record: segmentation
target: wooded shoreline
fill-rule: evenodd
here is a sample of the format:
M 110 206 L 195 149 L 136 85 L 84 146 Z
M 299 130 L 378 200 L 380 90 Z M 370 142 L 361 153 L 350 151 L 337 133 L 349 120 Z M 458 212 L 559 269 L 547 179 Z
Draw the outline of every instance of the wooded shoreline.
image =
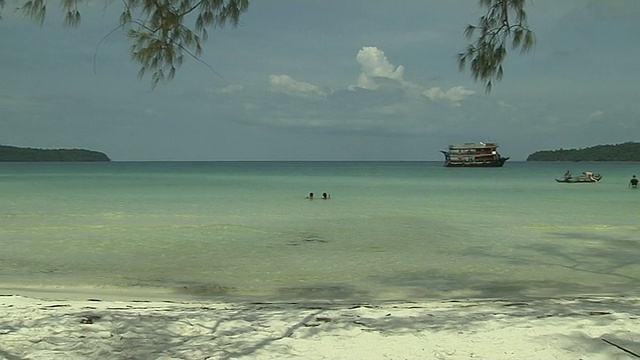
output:
M 112 160 L 104 153 L 97 151 L 82 149 L 42 149 L 23 147 L 0 145 L 0 162 L 107 162 Z
M 640 143 L 632 142 L 627 142 L 614 145 L 598 145 L 581 149 L 565 149 L 537 151 L 527 157 L 526 161 L 636 161 L 640 162 Z

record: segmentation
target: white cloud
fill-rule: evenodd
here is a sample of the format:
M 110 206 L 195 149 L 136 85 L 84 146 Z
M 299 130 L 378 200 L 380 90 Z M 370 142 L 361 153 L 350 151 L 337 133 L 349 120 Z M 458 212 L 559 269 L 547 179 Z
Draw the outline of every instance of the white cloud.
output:
M 589 114 L 589 118 L 592 119 L 600 118 L 605 113 L 602 111 L 600 109 Z
M 216 93 L 225 94 L 229 94 L 237 92 L 242 90 L 244 86 L 236 84 L 232 84 L 223 88 L 215 90 Z
M 475 93 L 475 91 L 469 90 L 461 86 L 453 87 L 446 91 L 441 90 L 438 86 L 425 90 L 423 86 L 404 79 L 404 65 L 395 66 L 388 61 L 384 52 L 376 47 L 364 47 L 357 53 L 356 60 L 360 63 L 362 72 L 359 76 L 357 85 L 349 87 L 352 90 L 357 87 L 369 90 L 376 90 L 383 86 L 388 87 L 390 80 L 394 81 L 401 85 L 406 95 L 418 97 L 425 96 L 429 98 L 433 101 L 447 101 L 454 106 L 459 106 L 462 100 Z M 387 81 L 385 86 L 383 79 Z
M 372 79 L 377 77 L 382 78 L 386 78 L 402 82 L 404 72 L 404 68 L 402 65 L 395 67 L 388 61 L 383 51 L 380 50 L 376 47 L 363 47 L 357 54 L 356 59 L 361 65 L 362 72 L 359 77 L 358 82 L 358 86 L 367 89 L 375 89 L 378 87 Z
M 370 90 L 374 90 L 378 88 L 378 86 L 373 80 L 363 73 L 359 75 L 358 82 L 358 87 Z M 353 87 L 349 87 L 352 89 L 353 91 Z
M 441 100 L 448 101 L 455 106 L 460 106 L 459 102 L 463 100 L 467 97 L 475 93 L 475 91 L 466 89 L 462 86 L 457 86 L 453 87 L 446 91 L 442 91 L 439 87 L 433 87 L 423 92 L 423 96 L 424 95 L 433 101 L 437 101 Z
M 328 94 L 319 87 L 305 82 L 298 81 L 287 75 L 269 75 L 270 90 L 283 93 L 293 96 L 321 98 L 325 98 Z
M 499 100 L 501 101 L 498 101 L 498 105 L 503 108 L 506 109 L 513 109 L 514 107 L 503 100 Z

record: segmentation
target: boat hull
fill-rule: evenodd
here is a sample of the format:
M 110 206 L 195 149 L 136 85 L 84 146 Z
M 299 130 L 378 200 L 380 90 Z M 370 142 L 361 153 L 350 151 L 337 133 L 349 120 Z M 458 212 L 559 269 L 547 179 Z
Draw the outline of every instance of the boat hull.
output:
M 500 158 L 499 160 L 480 162 L 474 161 L 464 162 L 466 161 L 456 162 L 451 161 L 445 162 L 445 167 L 502 167 L 509 158 L 508 157 L 504 158 Z
M 561 179 L 557 178 L 555 180 L 560 183 L 595 183 L 599 182 L 602 178 L 603 177 L 599 174 L 597 173 L 593 173 L 592 178 L 589 178 L 585 176 L 566 178 Z
M 598 180 L 580 179 L 561 179 L 555 178 L 556 182 L 563 183 L 595 183 L 599 182 Z

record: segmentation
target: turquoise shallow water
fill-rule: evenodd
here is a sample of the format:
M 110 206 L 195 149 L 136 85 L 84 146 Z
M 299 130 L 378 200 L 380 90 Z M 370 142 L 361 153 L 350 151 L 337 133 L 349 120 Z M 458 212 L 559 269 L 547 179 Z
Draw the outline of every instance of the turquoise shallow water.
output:
M 509 162 L 502 169 L 446 169 L 436 162 L 114 162 L 110 163 L 0 163 L 0 286 L 69 286 L 140 288 L 160 287 L 197 296 L 255 299 L 412 299 L 466 297 L 566 296 L 599 294 L 638 295 L 640 285 L 640 227 L 637 214 L 640 203 L 640 191 L 626 187 L 632 174 L 640 174 L 639 163 L 543 163 Z M 589 169 L 605 176 L 598 184 L 558 184 L 554 180 L 570 168 L 575 175 Z M 318 196 L 324 191 L 331 193 L 331 200 L 305 200 L 311 190 Z

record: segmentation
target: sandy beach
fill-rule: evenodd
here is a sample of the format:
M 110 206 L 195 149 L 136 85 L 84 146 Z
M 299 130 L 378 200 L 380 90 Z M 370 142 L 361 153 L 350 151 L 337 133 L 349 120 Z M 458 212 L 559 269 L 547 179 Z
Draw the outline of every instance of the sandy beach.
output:
M 106 296 L 99 298 L 64 297 L 53 293 L 39 296 L 7 294 L 5 290 L 0 297 L 0 358 L 9 360 L 26 359 L 439 359 L 540 359 L 585 360 L 635 359 L 640 357 L 640 304 L 636 298 L 599 297 L 566 299 L 541 299 L 518 301 L 498 300 L 440 300 L 416 302 L 344 303 L 321 302 L 289 303 L 210 302 L 204 300 L 176 301 L 115 300 Z

